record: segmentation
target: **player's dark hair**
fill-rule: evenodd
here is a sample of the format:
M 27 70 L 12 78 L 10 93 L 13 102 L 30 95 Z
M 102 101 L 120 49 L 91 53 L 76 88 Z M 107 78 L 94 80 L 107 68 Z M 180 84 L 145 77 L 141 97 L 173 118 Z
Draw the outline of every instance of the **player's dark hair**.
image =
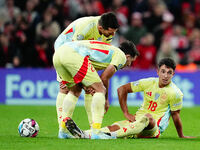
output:
M 168 67 L 173 69 L 174 71 L 176 68 L 176 64 L 174 60 L 170 58 L 164 58 L 160 60 L 158 64 L 159 69 L 162 65 L 166 65 Z
M 102 15 L 101 16 L 98 23 L 99 23 L 99 25 L 103 27 L 103 29 L 107 30 L 109 28 L 115 29 L 119 28 L 119 24 L 117 19 L 114 13 L 110 12 L 106 13 L 105 13 Z
M 126 56 L 128 54 L 132 56 L 132 57 L 139 56 L 139 53 L 134 43 L 130 41 L 127 40 L 127 41 L 122 42 L 119 47 L 125 54 Z

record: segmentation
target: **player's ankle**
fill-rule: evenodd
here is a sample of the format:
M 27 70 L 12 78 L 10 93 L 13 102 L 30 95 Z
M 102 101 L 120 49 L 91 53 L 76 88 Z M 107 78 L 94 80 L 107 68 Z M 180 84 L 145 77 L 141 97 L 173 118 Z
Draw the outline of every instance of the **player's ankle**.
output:
M 92 129 L 97 129 L 97 130 L 101 128 L 101 123 L 93 123 L 92 125 Z
M 66 117 L 61 121 L 61 125 L 60 125 L 62 130 L 66 130 L 66 123 L 68 119 L 72 119 L 70 117 Z

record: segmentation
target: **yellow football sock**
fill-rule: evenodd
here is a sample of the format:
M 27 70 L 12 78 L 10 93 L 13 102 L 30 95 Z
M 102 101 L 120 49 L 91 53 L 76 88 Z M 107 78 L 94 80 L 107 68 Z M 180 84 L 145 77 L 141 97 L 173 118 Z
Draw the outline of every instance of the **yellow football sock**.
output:
M 84 101 L 85 109 L 87 113 L 88 117 L 88 119 L 90 127 L 92 126 L 92 114 L 91 107 L 92 99 L 92 95 L 90 94 L 85 94 Z
M 66 119 L 64 118 L 68 117 L 72 118 L 73 113 L 75 108 L 76 102 L 77 104 L 78 97 L 75 96 L 69 92 L 65 97 L 63 103 L 63 104 L 62 119 Z
M 62 107 L 64 99 L 66 95 L 66 94 L 59 92 L 57 96 L 56 103 L 57 116 L 59 127 L 60 129 L 60 125 L 62 118 Z
M 102 122 L 104 114 L 105 99 L 105 95 L 102 93 L 98 92 L 94 94 L 92 100 L 92 108 L 91 106 L 92 114 L 92 118 L 93 122 L 92 127 L 94 129 L 100 129 L 101 127 Z
M 132 135 L 137 134 L 139 134 L 144 128 L 148 126 L 149 122 L 149 121 L 148 117 L 144 116 L 142 117 L 138 120 L 132 123 L 127 126 L 123 127 L 122 126 L 119 130 L 115 131 L 117 137 L 123 137 Z

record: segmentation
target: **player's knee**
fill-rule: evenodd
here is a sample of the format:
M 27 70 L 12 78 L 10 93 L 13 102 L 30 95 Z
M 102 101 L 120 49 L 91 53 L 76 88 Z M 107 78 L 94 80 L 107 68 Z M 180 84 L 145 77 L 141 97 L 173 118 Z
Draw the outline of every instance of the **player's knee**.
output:
M 104 85 L 102 84 L 104 83 L 96 83 L 90 86 L 96 91 L 94 92 L 99 92 L 105 94 L 106 94 L 106 89 Z
M 102 85 L 103 86 L 99 86 L 99 88 L 95 89 L 95 92 L 100 92 L 105 94 L 106 92 L 106 88 Z
M 106 94 L 106 89 L 103 85 L 101 88 L 102 93 Z
M 149 114 L 144 115 L 148 117 L 149 121 L 148 129 L 149 128 L 153 128 L 154 127 L 156 122 L 155 121 L 155 120 L 152 115 L 148 113 Z
M 74 96 L 79 97 L 81 95 L 82 87 L 83 86 L 76 84 L 78 85 L 76 85 L 71 88 L 70 87 L 70 91 Z
M 149 122 L 153 120 L 154 120 L 151 114 L 148 113 L 144 115 L 149 118 Z
M 82 89 L 80 89 L 76 91 L 73 91 L 73 94 L 77 97 L 79 97 L 81 94 Z

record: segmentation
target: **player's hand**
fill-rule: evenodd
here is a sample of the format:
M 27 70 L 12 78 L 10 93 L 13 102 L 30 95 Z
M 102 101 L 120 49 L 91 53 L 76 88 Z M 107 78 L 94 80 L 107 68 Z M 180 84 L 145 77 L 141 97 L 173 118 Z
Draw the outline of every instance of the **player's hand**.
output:
M 134 115 L 127 113 L 125 115 L 124 113 L 125 119 L 126 117 L 129 121 L 134 122 L 135 120 L 135 115 Z
M 84 89 L 86 94 L 91 94 L 93 96 L 95 94 L 95 90 L 91 87 L 83 87 L 83 89 Z
M 65 83 L 64 85 L 61 81 L 59 85 L 60 87 L 60 89 L 65 89 L 67 87 Z
M 67 86 L 65 85 L 67 84 L 63 84 L 61 81 L 59 84 L 60 88 L 60 92 L 66 94 L 68 94 L 69 90 Z
M 183 136 L 181 137 L 179 138 L 195 138 L 197 137 L 189 136 Z
M 108 98 L 107 100 L 106 98 L 105 105 L 105 110 L 104 114 L 107 113 L 108 110 L 110 105 L 109 102 Z

